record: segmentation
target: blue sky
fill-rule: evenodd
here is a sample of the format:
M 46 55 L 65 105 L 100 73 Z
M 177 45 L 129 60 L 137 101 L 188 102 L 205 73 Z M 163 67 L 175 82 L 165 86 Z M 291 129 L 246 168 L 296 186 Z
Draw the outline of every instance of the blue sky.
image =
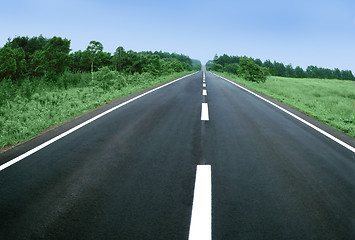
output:
M 173 1 L 163 0 L 152 0 L 148 1 L 136 0 L 125 1 L 99 0 L 9 0 L 2 3 L 2 12 L 0 16 L 0 46 L 4 45 L 9 37 L 22 36 L 37 36 L 42 33 L 45 37 L 59 36 L 71 39 L 71 47 L 73 51 L 84 50 L 91 40 L 100 41 L 104 46 L 104 51 L 113 52 L 119 46 L 136 51 L 151 50 L 159 50 L 186 54 L 192 58 L 199 59 L 203 63 L 213 58 L 215 54 L 244 55 L 264 60 L 268 59 L 303 67 L 310 65 L 316 65 L 320 67 L 350 69 L 355 73 L 355 1 L 351 0 L 270 0 L 266 1 L 262 0 L 235 1 L 225 0 L 214 1 L 186 0 Z

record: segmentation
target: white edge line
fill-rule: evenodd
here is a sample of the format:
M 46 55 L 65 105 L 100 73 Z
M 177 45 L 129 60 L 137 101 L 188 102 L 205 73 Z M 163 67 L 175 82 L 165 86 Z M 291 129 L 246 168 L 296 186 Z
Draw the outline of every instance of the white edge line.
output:
M 7 162 L 1 165 L 0 166 L 0 171 L 1 171 L 10 166 L 22 160 L 27 157 L 44 148 L 49 145 L 66 136 L 75 131 L 96 120 L 121 107 L 142 97 L 157 90 L 167 86 L 183 79 L 197 73 L 198 72 L 195 72 L 174 80 L 165 84 L 150 90 L 144 93 L 126 101 L 96 116 L 76 126 L 57 136 L 49 140 L 30 150 Z
M 337 138 L 327 132 L 312 124 L 300 117 L 283 108 L 259 95 L 240 85 L 228 79 L 218 75 L 214 73 L 211 74 L 215 74 L 214 75 L 225 80 L 248 92 L 259 98 L 264 101 L 272 105 L 282 111 L 286 113 L 300 121 L 310 127 L 324 135 L 334 141 L 346 148 L 354 153 L 355 153 L 355 148 Z
M 197 165 L 196 174 L 193 202 L 189 234 L 189 240 L 211 240 L 212 236 L 212 196 L 211 169 L 211 165 Z

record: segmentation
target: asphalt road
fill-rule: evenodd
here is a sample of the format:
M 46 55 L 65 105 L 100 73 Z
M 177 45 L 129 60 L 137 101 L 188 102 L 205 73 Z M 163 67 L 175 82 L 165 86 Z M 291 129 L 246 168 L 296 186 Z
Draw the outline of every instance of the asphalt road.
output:
M 276 108 L 210 73 L 206 73 L 207 96 L 202 95 L 202 71 L 138 99 L 94 121 L 0 172 L 0 239 L 188 239 L 190 224 L 197 165 L 211 165 L 212 179 L 212 236 L 213 240 L 226 239 L 355 239 L 355 154 L 337 143 Z M 7 161 L 40 140 L 36 139 L 0 155 L 0 164 Z M 208 103 L 209 121 L 201 121 L 201 103 Z M 70 123 L 39 137 L 43 139 L 69 127 Z

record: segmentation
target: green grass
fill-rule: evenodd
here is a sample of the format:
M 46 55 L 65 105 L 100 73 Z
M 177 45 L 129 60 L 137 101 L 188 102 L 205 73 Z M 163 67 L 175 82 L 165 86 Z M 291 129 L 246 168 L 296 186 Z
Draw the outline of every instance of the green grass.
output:
M 218 72 L 218 74 L 242 84 L 248 88 L 269 96 L 297 109 L 347 134 L 352 137 L 355 137 L 355 82 L 353 81 L 326 79 L 317 79 L 303 78 L 305 79 L 278 77 L 274 76 L 269 77 L 265 83 L 258 83 L 246 81 L 238 76 L 231 74 Z
M 91 81 L 91 73 L 65 73 L 55 84 L 49 83 L 42 79 L 25 80 L 20 83 L 12 84 L 7 81 L 0 82 L 0 148 L 22 142 L 36 136 L 45 130 L 49 128 L 74 118 L 97 107 L 115 99 L 124 97 L 167 81 L 186 75 L 191 72 L 174 73 L 164 76 L 156 77 L 147 73 L 131 75 L 126 75 L 111 71 L 105 71 L 94 74 L 95 80 Z

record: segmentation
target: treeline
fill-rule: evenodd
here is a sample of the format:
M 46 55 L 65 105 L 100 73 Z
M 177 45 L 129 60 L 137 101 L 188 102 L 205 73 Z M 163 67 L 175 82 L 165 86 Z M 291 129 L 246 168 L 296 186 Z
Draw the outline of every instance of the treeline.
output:
M 162 52 L 136 52 L 131 50 L 127 51 L 121 46 L 117 48 L 114 54 L 108 52 L 104 52 L 102 43 L 95 41 L 91 41 L 86 49 L 82 51 L 71 52 L 70 45 L 71 41 L 65 38 L 55 37 L 48 39 L 41 35 L 38 37 L 16 37 L 12 39 L 8 39 L 7 43 L 0 49 L 0 81 L 4 79 L 11 79 L 13 82 L 21 79 L 37 77 L 44 77 L 48 80 L 54 80 L 66 71 L 77 72 L 93 72 L 103 67 L 108 67 L 112 70 L 128 74 L 148 72 L 155 76 L 159 76 L 175 72 L 197 70 L 201 70 L 201 63 L 197 60 L 193 60 L 189 57 L 181 54 Z
M 267 68 L 270 74 L 274 76 L 290 77 L 301 78 L 311 78 L 332 79 L 351 80 L 355 80 L 353 73 L 349 70 L 340 70 L 337 68 L 333 69 L 323 68 L 315 66 L 308 66 L 305 70 L 298 66 L 294 68 L 291 64 L 285 65 L 279 62 L 267 60 L 263 62 L 259 59 L 255 59 L 251 58 L 255 63 L 261 67 Z M 213 61 L 206 62 L 206 68 L 209 70 L 224 71 L 237 74 L 238 69 L 237 65 L 239 64 L 242 57 L 236 56 L 230 56 L 225 54 L 219 57 L 216 55 Z

